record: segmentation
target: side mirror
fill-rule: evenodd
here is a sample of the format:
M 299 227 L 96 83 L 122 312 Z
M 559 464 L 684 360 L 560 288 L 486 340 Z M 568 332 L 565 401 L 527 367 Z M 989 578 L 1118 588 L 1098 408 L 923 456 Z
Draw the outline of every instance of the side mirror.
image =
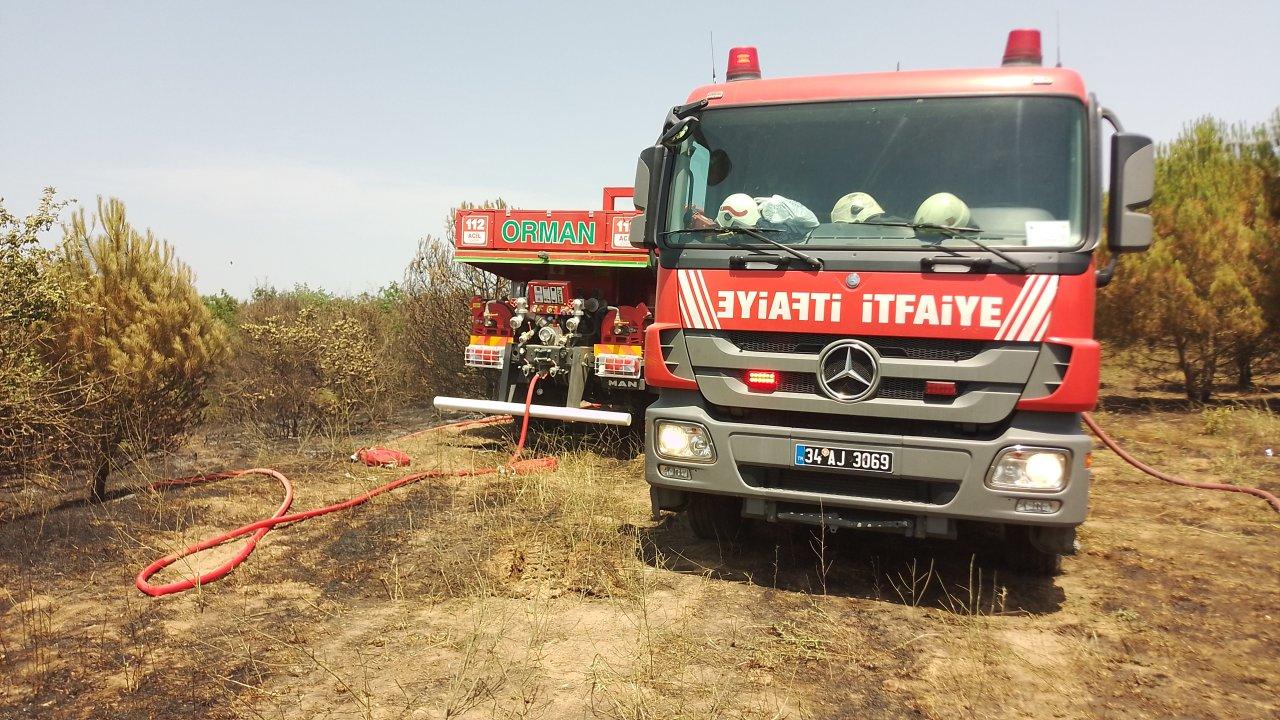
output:
M 640 154 L 637 165 L 633 198 L 633 204 L 640 213 L 631 220 L 629 239 L 632 246 L 651 249 L 656 247 L 656 240 L 647 230 L 647 209 L 651 200 L 659 202 L 661 198 L 659 185 L 662 175 L 661 171 L 666 152 L 663 146 L 652 146 L 644 149 Z
M 647 147 L 641 152 L 637 162 L 633 194 L 633 204 L 636 209 L 643 212 L 649 204 L 649 195 L 652 171 L 656 165 L 655 161 L 660 157 L 660 148 L 654 147 Z
M 1111 138 L 1110 179 L 1110 203 L 1107 223 L 1108 231 L 1108 248 L 1115 254 L 1147 250 L 1152 242 L 1153 222 L 1150 216 L 1139 211 L 1150 205 L 1154 190 L 1155 150 L 1150 137 L 1117 131 Z
M 659 145 L 664 147 L 671 148 L 677 146 L 692 134 L 699 124 L 698 117 L 683 117 L 678 120 L 667 128 L 662 134 L 659 140 Z

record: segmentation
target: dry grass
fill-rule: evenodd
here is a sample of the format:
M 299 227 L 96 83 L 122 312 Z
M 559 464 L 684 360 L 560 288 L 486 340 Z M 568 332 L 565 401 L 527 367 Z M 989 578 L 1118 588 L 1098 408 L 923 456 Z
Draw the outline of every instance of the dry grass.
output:
M 978 549 L 950 544 L 911 544 L 890 536 L 818 535 L 764 527 L 741 549 L 696 541 L 680 521 L 650 519 L 639 460 L 615 461 L 585 450 L 581 441 L 561 448 L 556 472 L 427 481 L 376 499 L 366 507 L 272 532 L 246 564 L 223 581 L 182 596 L 150 601 L 130 588 L 130 575 L 155 556 L 220 529 L 269 514 L 279 489 L 259 477 L 163 493 L 141 492 L 97 508 L 69 508 L 0 525 L 0 674 L 0 717 L 455 718 L 610 718 L 1029 717 L 1169 716 L 1270 717 L 1275 713 L 1276 634 L 1260 618 L 1280 614 L 1273 583 L 1280 561 L 1268 552 L 1280 523 L 1245 498 L 1167 493 L 1100 453 L 1093 514 L 1082 535 L 1086 551 L 1052 584 L 1004 573 L 975 559 Z M 1254 405 L 1233 407 L 1210 433 L 1200 411 L 1106 412 L 1099 417 L 1135 451 L 1177 471 L 1266 483 L 1250 449 L 1274 434 L 1276 417 Z M 298 509 L 333 502 L 393 478 L 396 472 L 342 463 L 352 446 L 372 439 L 316 438 L 271 449 L 237 435 L 211 435 L 212 440 L 142 470 L 176 475 L 209 463 L 280 466 L 298 485 Z M 480 431 L 426 435 L 402 443 L 419 469 L 491 467 L 509 452 L 501 427 Z M 206 569 L 216 558 L 202 557 L 166 572 L 160 581 Z

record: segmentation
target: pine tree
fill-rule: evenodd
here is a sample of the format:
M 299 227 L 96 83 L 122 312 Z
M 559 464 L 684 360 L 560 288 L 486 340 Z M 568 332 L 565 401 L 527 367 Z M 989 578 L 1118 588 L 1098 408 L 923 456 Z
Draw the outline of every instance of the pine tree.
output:
M 1274 371 L 1276 361 L 1280 359 L 1280 109 L 1276 109 L 1267 123 L 1251 128 L 1237 129 L 1237 144 L 1249 171 L 1256 174 L 1254 180 L 1258 189 L 1257 202 L 1252 209 L 1252 222 L 1255 232 L 1255 250 L 1259 283 L 1255 295 L 1262 310 L 1265 326 L 1262 332 L 1250 341 L 1241 344 L 1236 355 L 1237 386 L 1244 390 L 1253 385 L 1254 366 L 1259 365 L 1263 371 Z
M 59 254 L 59 264 L 75 303 L 83 309 L 60 320 L 53 352 L 61 359 L 60 372 L 84 394 L 79 420 L 90 439 L 83 454 L 93 473 L 92 496 L 102 499 L 108 474 L 123 464 L 166 446 L 199 418 L 204 405 L 202 393 L 211 372 L 226 350 L 222 326 L 214 321 L 194 287 L 190 269 L 175 258 L 172 247 L 148 231 L 141 234 L 129 224 L 123 202 L 99 199 L 96 215 L 90 219 L 82 209 L 63 227 L 65 235 Z
M 1188 399 L 1205 403 L 1212 397 L 1214 380 L 1267 333 L 1262 298 L 1267 281 L 1261 260 L 1266 239 L 1260 171 L 1242 156 L 1238 131 L 1230 131 L 1208 117 L 1189 126 L 1175 141 L 1158 149 L 1156 185 L 1151 211 L 1155 222 L 1155 242 L 1150 252 L 1125 259 L 1116 287 L 1102 294 L 1102 311 L 1108 318 L 1099 324 L 1113 337 L 1147 346 L 1154 361 L 1167 356 L 1181 375 Z

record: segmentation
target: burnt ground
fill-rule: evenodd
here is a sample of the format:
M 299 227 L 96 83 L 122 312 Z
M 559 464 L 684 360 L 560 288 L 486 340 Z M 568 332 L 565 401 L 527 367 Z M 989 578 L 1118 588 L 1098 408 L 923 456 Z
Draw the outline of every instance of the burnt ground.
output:
M 178 596 L 150 600 L 133 589 L 132 576 L 155 557 L 204 536 L 268 515 L 278 503 L 279 486 L 267 478 L 244 478 L 168 492 L 128 491 L 150 477 L 270 463 L 295 480 L 298 509 L 334 502 L 397 476 L 395 471 L 353 466 L 343 457 L 357 441 L 340 438 L 263 447 L 231 432 L 197 435 L 183 453 L 116 480 L 122 495 L 102 506 L 38 504 L 3 496 L 10 511 L 0 529 L 0 718 L 46 718 L 837 717 L 1273 718 L 1280 714 L 1280 516 L 1248 496 L 1175 488 L 1141 476 L 1104 450 L 1095 451 L 1093 505 L 1079 552 L 1052 581 L 1016 575 L 989 561 L 982 541 L 912 543 L 886 536 L 841 533 L 818 545 L 804 530 L 764 526 L 739 549 L 696 540 L 680 518 L 650 519 L 639 460 L 619 461 L 577 447 L 549 474 L 422 481 L 351 511 L 271 532 L 246 564 L 221 582 Z M 1280 490 L 1280 458 L 1262 455 L 1268 443 L 1280 452 L 1280 418 L 1254 405 L 1191 409 L 1165 394 L 1136 392 L 1112 398 L 1098 419 L 1136 454 L 1172 472 Z M 423 435 L 400 443 L 419 467 L 487 467 L 504 459 L 505 433 L 499 428 Z M 157 580 L 172 580 L 235 552 L 234 544 L 164 572 Z

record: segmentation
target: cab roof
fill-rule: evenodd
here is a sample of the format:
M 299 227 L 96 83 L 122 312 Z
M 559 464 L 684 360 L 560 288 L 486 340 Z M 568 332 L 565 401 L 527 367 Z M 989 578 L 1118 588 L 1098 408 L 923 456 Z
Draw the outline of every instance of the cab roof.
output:
M 1082 78 L 1074 70 L 1031 66 L 974 69 L 911 71 L 756 79 L 705 85 L 694 90 L 689 96 L 688 103 L 710 98 L 709 107 L 779 104 L 848 100 L 964 96 L 1017 95 L 1033 94 L 1074 97 L 1088 103 L 1088 97 Z

